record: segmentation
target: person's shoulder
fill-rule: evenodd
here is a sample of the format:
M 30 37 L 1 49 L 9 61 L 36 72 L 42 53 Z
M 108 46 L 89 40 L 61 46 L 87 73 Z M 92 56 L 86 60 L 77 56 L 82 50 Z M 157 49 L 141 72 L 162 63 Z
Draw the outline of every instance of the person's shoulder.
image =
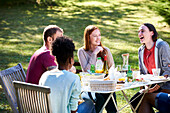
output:
M 86 53 L 86 50 L 85 52 L 84 47 L 80 47 L 82 48 L 79 48 L 77 53 L 78 55 L 84 53 Z
M 40 48 L 38 55 L 40 57 L 46 58 L 48 61 L 48 58 L 54 58 L 54 57 L 50 52 L 50 50 L 44 48 Z
M 76 78 L 80 78 L 79 77 L 78 75 L 68 71 L 64 70 L 62 71 L 70 77 Z
M 145 45 L 141 45 L 138 49 L 138 51 L 140 51 L 144 49 L 145 47 Z
M 78 51 L 85 51 L 84 48 L 84 46 L 80 48 L 79 47 Z
M 55 79 L 56 77 L 56 75 L 62 75 L 63 73 L 63 72 L 57 69 L 52 70 L 48 71 L 47 71 L 43 73 L 39 81 L 39 84 L 42 85 L 44 83 L 46 83 L 50 81 Z
M 156 47 L 161 48 L 159 47 L 164 47 L 168 46 L 169 48 L 169 44 L 167 42 L 162 40 L 163 39 L 158 39 L 156 42 Z
M 42 76 L 46 76 L 47 78 L 47 76 L 56 75 L 60 75 L 64 74 L 61 70 L 55 69 L 51 70 L 50 70 L 43 73 Z
M 41 47 L 41 48 L 37 50 L 34 54 L 36 56 L 49 55 L 50 55 L 50 50 L 46 49 L 45 47 Z
M 105 48 L 108 52 L 109 51 L 111 50 L 107 47 L 104 47 L 104 50 Z
M 39 85 L 44 85 L 44 83 L 45 83 L 47 79 L 50 74 L 50 71 L 45 71 L 47 72 L 44 72 L 40 78 L 39 83 Z

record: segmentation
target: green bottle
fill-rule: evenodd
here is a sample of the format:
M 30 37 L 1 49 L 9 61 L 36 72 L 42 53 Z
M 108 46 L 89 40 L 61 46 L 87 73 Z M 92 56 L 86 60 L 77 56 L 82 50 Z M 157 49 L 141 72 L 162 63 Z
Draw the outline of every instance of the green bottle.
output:
M 132 82 L 133 79 L 132 74 L 131 67 L 132 66 L 128 65 L 127 78 L 127 82 Z
M 95 65 L 91 64 L 91 69 L 89 70 L 93 73 L 95 73 Z

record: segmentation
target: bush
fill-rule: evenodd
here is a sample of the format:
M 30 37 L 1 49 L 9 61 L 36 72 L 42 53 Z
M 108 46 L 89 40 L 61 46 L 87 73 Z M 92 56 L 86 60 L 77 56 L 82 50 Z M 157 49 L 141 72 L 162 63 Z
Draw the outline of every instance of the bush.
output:
M 10 6 L 24 4 L 29 4 L 36 3 L 36 0 L 1 0 L 0 5 L 3 6 Z
M 170 26 L 170 1 L 168 0 L 151 0 L 156 2 L 155 3 L 155 4 L 148 5 L 150 6 L 148 7 L 158 12 L 158 14 L 164 17 L 164 21 L 168 23 Z

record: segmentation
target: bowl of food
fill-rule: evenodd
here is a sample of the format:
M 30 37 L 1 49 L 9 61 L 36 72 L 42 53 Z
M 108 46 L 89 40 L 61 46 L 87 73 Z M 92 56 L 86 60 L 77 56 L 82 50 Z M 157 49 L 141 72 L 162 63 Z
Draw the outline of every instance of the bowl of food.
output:
M 125 77 L 122 77 L 118 79 L 117 82 L 118 83 L 123 84 L 121 83 L 125 83 L 126 79 Z

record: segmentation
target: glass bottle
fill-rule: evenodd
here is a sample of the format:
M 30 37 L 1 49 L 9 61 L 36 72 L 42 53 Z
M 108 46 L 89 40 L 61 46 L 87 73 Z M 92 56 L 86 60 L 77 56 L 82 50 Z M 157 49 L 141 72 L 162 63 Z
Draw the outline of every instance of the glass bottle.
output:
M 103 73 L 107 74 L 105 76 L 106 78 L 108 74 L 108 70 L 107 59 L 107 55 L 104 55 L 104 59 L 103 72 Z
M 92 63 L 91 65 L 91 69 L 89 70 L 93 73 L 95 73 L 95 67 Z
M 131 67 L 132 66 L 128 65 L 127 78 L 127 82 L 132 82 L 133 79 L 132 74 Z
M 94 72 L 98 73 L 102 73 L 103 72 L 102 67 L 103 69 L 103 63 L 101 59 L 101 57 L 97 57 L 96 67 L 95 65 L 96 71 Z

